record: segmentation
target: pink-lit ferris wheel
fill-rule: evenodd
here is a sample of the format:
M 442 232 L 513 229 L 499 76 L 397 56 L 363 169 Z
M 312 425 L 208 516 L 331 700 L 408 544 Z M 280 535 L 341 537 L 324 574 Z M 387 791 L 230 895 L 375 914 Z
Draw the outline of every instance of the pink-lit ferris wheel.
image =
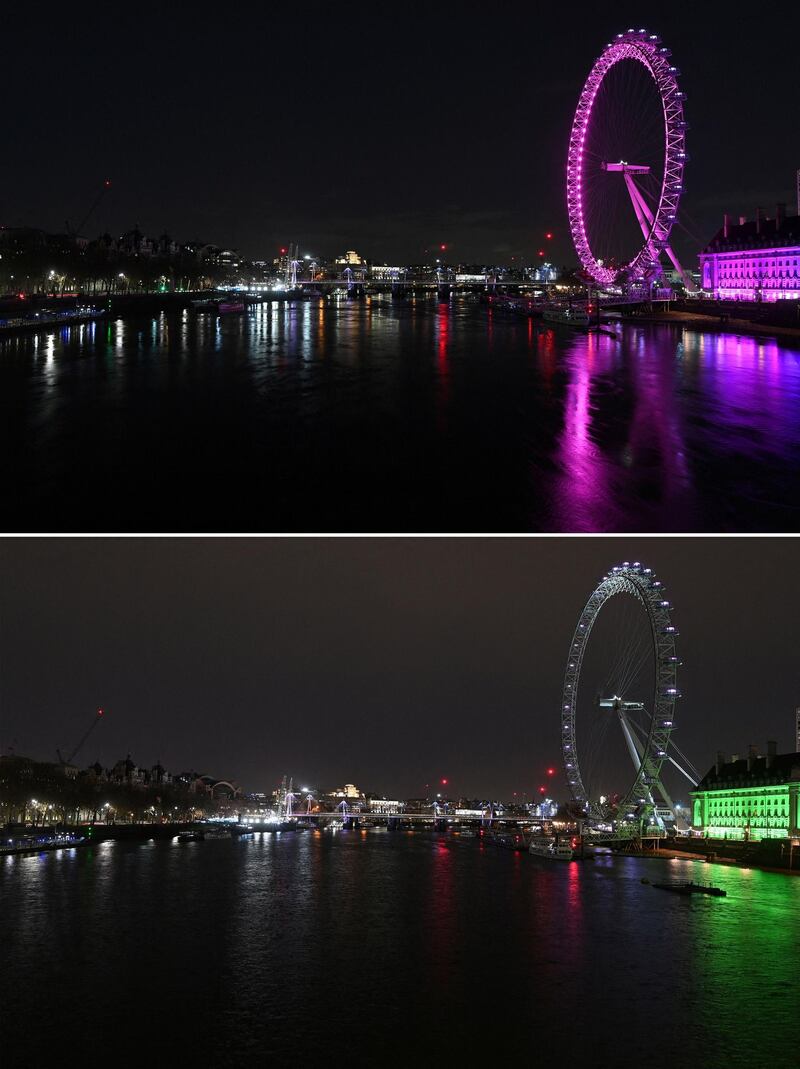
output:
M 666 254 L 687 285 L 691 285 L 669 243 L 683 188 L 686 125 L 683 109 L 684 94 L 678 86 L 678 72 L 660 38 L 643 30 L 628 30 L 609 43 L 596 61 L 581 92 L 570 135 L 567 171 L 567 207 L 573 242 L 585 273 L 600 286 L 649 283 L 662 272 L 661 257 Z

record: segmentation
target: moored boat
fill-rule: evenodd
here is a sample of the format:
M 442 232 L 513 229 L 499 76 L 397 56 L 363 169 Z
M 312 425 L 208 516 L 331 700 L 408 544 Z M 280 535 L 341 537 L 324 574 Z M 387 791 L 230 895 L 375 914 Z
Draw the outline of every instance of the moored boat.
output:
M 531 840 L 529 847 L 529 852 L 533 855 L 555 860 L 562 860 L 569 861 L 573 859 L 573 850 L 570 844 L 567 842 L 560 841 L 552 837 L 536 837 Z
M 578 329 L 584 329 L 589 327 L 590 323 L 589 313 L 585 307 L 570 305 L 553 305 L 545 305 L 542 311 L 543 320 L 551 324 L 568 326 Z
M 90 845 L 90 840 L 84 836 L 77 836 L 71 833 L 56 834 L 46 836 L 31 834 L 9 839 L 0 846 L 0 855 L 29 854 L 61 850 Z
M 686 882 L 678 882 L 666 883 L 656 882 L 652 883 L 652 887 L 683 895 L 703 894 L 715 897 L 726 897 L 727 893 L 724 889 L 708 885 L 695 884 L 690 881 Z

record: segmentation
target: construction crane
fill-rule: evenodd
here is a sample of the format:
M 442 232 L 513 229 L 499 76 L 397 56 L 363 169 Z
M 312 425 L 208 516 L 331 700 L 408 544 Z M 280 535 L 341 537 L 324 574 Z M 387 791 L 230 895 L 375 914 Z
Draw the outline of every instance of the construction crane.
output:
M 105 179 L 88 210 L 76 229 L 72 229 L 68 219 L 66 222 L 67 234 L 73 237 L 80 236 L 90 219 L 92 217 L 105 195 L 111 187 L 111 183 L 110 179 Z
M 60 765 L 70 765 L 104 715 L 104 710 L 99 707 L 90 725 L 68 756 L 65 759 L 58 748 L 56 750 Z

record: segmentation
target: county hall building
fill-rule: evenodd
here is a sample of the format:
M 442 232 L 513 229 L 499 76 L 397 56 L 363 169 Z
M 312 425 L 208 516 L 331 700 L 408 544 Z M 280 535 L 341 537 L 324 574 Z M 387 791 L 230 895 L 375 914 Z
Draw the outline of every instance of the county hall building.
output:
M 775 743 L 769 742 L 766 755 L 760 756 L 751 746 L 746 759 L 735 755 L 728 760 L 720 753 L 715 764 L 692 791 L 692 827 L 694 834 L 715 838 L 754 841 L 766 839 L 793 839 L 800 836 L 800 752 L 777 755 Z
M 769 302 L 800 299 L 800 216 L 786 216 L 785 205 L 778 204 L 774 218 L 766 217 L 759 208 L 753 221 L 740 216 L 738 224 L 732 223 L 729 216 L 724 216 L 723 226 L 699 255 L 702 289 L 717 298 Z

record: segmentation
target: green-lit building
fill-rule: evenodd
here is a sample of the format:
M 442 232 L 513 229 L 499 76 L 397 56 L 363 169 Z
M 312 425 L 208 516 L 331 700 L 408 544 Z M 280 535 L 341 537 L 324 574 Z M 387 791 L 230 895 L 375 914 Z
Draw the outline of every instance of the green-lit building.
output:
M 751 746 L 747 758 L 733 757 L 728 761 L 719 753 L 716 762 L 692 792 L 692 828 L 694 833 L 714 838 L 756 841 L 767 839 L 795 838 L 800 834 L 800 753 L 776 755 L 774 743 L 769 742 L 766 756 L 759 756 Z

